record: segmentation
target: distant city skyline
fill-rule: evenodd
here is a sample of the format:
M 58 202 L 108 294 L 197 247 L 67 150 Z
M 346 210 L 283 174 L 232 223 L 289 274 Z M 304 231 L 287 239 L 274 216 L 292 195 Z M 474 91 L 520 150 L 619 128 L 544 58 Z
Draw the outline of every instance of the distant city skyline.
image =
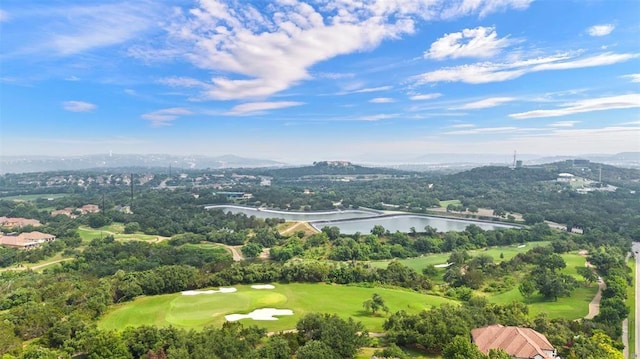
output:
M 415 157 L 432 153 L 513 155 L 514 149 L 523 154 L 570 155 L 640 151 L 640 1 L 607 1 L 459 0 L 283 1 L 93 1 L 73 2 L 59 1 L 11 0 L 0 3 L 0 155 L 81 155 L 101 153 L 125 153 L 221 156 L 227 154 L 293 163 L 308 163 L 319 160 L 352 160 Z

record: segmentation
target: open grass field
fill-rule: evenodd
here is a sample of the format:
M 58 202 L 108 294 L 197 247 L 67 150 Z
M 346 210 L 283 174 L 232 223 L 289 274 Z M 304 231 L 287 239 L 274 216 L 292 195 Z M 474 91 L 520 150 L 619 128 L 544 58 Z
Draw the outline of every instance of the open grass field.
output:
M 582 284 L 572 293 L 571 297 L 564 297 L 560 298 L 556 301 L 547 301 L 541 295 L 537 294 L 525 302 L 517 287 L 503 293 L 486 297 L 491 302 L 501 304 L 507 304 L 515 301 L 528 303 L 530 317 L 534 317 L 540 313 L 546 313 L 549 318 L 563 318 L 572 320 L 581 318 L 588 314 L 589 310 L 589 304 L 597 292 L 597 286 L 594 282 L 590 287 L 586 287 Z
M 455 206 L 460 205 L 462 204 L 460 200 L 446 200 L 444 201 L 440 201 L 439 203 L 441 208 L 447 208 L 447 206 L 451 204 Z
M 35 263 L 26 263 L 24 262 L 19 264 L 4 268 L 0 268 L 0 272 L 12 270 L 25 270 L 30 269 L 34 271 L 40 272 L 45 269 L 51 266 L 61 262 L 71 260 L 75 258 L 71 257 L 63 257 L 61 251 L 54 256 Z
M 244 314 L 260 308 L 292 309 L 295 314 L 291 316 L 282 316 L 276 321 L 254 321 L 250 319 L 242 319 L 241 323 L 261 326 L 270 331 L 277 331 L 295 328 L 295 324 L 305 313 L 314 312 L 335 313 L 344 318 L 352 317 L 361 322 L 372 332 L 380 332 L 388 314 L 378 312 L 375 317 L 363 310 L 362 303 L 376 293 L 381 295 L 392 313 L 401 309 L 413 314 L 444 303 L 456 303 L 448 299 L 399 289 L 381 288 L 369 288 L 338 285 L 293 283 L 295 284 L 275 284 L 275 289 L 257 290 L 245 285 L 234 286 L 238 291 L 234 293 L 218 293 L 205 295 L 185 296 L 180 293 L 154 296 L 141 297 L 131 302 L 116 305 L 107 313 L 99 323 L 100 327 L 106 329 L 122 329 L 127 326 L 152 325 L 199 329 L 209 325 L 220 326 L 225 320 L 224 315 L 237 313 Z
M 45 199 L 54 198 L 52 199 L 60 198 L 66 196 L 67 196 L 67 194 L 61 193 L 59 194 L 38 194 L 20 195 L 12 196 L 0 197 L 0 199 L 7 200 L 13 200 L 30 201 L 34 201 L 41 198 Z
M 120 223 L 112 223 L 112 224 L 95 229 L 87 226 L 81 226 L 78 228 L 78 232 L 83 241 L 87 242 L 97 238 L 102 238 L 108 235 L 113 235 L 116 240 L 131 240 L 154 241 L 154 242 L 166 239 L 167 238 L 155 235 L 148 235 L 141 232 L 130 234 L 124 234 L 124 225 Z
M 542 241 L 537 242 L 529 242 L 523 248 L 518 245 L 505 246 L 467 251 L 472 256 L 476 256 L 481 254 L 485 254 L 492 257 L 496 263 L 513 258 L 515 256 L 519 253 L 524 253 L 534 247 L 547 245 L 550 242 Z M 401 263 L 419 272 L 424 268 L 431 265 L 436 265 L 446 263 L 451 253 L 440 253 L 438 254 L 424 255 L 426 256 L 397 260 Z M 371 266 L 379 268 L 385 268 L 391 260 L 387 260 L 383 261 L 372 261 Z M 499 258 L 502 253 L 503 259 Z

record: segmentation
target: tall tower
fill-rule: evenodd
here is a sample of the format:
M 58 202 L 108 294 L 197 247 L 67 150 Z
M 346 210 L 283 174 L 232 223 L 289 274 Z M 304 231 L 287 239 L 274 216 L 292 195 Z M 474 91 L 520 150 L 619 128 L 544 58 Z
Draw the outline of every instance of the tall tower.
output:
M 517 156 L 516 150 L 514 150 L 513 159 L 513 161 L 512 168 L 516 168 L 516 156 L 517 158 L 516 154 Z

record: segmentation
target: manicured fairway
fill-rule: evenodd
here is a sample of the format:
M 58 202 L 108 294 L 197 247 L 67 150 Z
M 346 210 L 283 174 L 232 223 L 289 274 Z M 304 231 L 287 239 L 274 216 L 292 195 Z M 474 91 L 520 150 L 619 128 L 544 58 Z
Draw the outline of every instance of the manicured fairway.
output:
M 399 310 L 404 310 L 411 314 L 445 303 L 457 303 L 448 299 L 398 289 L 376 288 L 323 284 L 296 284 L 275 284 L 275 289 L 257 290 L 245 285 L 235 286 L 237 293 L 218 293 L 206 295 L 185 296 L 180 293 L 146 297 L 141 297 L 132 302 L 121 304 L 113 307 L 100 322 L 99 327 L 107 329 L 122 329 L 128 326 L 150 325 L 165 326 L 173 325 L 177 327 L 198 329 L 208 325 L 220 326 L 225 320 L 223 316 L 236 313 L 244 314 L 260 308 L 292 309 L 294 316 L 282 316 L 276 321 L 254 321 L 246 318 L 240 321 L 247 325 L 258 325 L 270 331 L 293 329 L 296 323 L 305 313 L 312 312 L 335 313 L 345 318 L 350 317 L 362 322 L 370 331 L 380 332 L 387 315 L 381 312 L 375 316 L 363 311 L 362 303 L 376 293 L 381 295 L 392 313 Z
M 519 253 L 524 253 L 535 247 L 548 245 L 549 241 L 540 241 L 538 242 L 529 242 L 523 248 L 518 245 L 492 247 L 485 249 L 472 250 L 467 252 L 472 256 L 477 256 L 483 254 L 491 256 L 496 263 L 513 258 Z M 436 265 L 446 263 L 451 253 L 440 253 L 438 254 L 432 254 L 419 257 L 397 260 L 401 263 L 419 272 L 424 268 L 430 265 Z M 386 260 L 384 261 L 372 261 L 371 266 L 379 268 L 386 268 L 386 267 L 390 261 Z M 503 259 L 499 258 L 501 253 L 503 255 Z
M 83 240 L 84 241 L 89 241 L 98 238 L 102 238 L 109 235 L 113 235 L 116 240 L 140 240 L 157 242 L 167 238 L 156 235 L 148 235 L 140 232 L 131 234 L 124 234 L 124 225 L 120 223 L 115 223 L 95 229 L 87 226 L 80 226 L 78 229 L 78 233 Z
M 571 297 L 562 297 L 555 301 L 546 300 L 539 294 L 534 295 L 528 302 L 526 302 L 516 287 L 511 290 L 494 296 L 487 297 L 488 301 L 500 304 L 507 304 L 515 301 L 527 303 L 530 317 L 532 318 L 541 313 L 546 313 L 549 318 L 563 318 L 572 320 L 581 318 L 588 314 L 588 308 L 589 304 L 594 297 L 597 291 L 597 285 L 593 284 L 589 287 L 585 287 L 581 284 L 578 288 L 573 291 Z

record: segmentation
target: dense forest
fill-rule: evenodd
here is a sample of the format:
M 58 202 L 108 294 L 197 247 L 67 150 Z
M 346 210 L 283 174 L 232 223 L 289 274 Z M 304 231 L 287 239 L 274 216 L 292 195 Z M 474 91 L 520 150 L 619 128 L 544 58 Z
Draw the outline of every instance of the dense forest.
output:
M 319 163 L 312 167 L 283 170 L 201 171 L 169 178 L 166 174 L 83 172 L 11 174 L 0 177 L 0 191 L 6 195 L 43 194 L 26 199 L 0 198 L 0 216 L 38 219 L 43 225 L 1 229 L 4 233 L 36 230 L 56 235 L 58 240 L 29 251 L 0 247 L 0 286 L 0 355 L 4 358 L 324 358 L 352 358 L 362 346 L 377 346 L 377 357 L 408 358 L 407 349 L 454 358 L 506 358 L 503 352 L 480 353 L 468 340 L 471 328 L 494 324 L 526 326 L 545 334 L 564 358 L 620 358 L 621 321 L 629 314 L 627 291 L 633 280 L 624 259 L 633 240 L 640 240 L 639 172 L 598 165 L 576 168 L 565 162 L 534 168 L 483 167 L 455 174 L 419 173 L 364 168 L 347 164 Z M 198 331 L 150 326 L 128 327 L 116 332 L 98 328 L 98 321 L 113 305 L 152 295 L 239 284 L 296 282 L 393 288 L 449 298 L 458 304 L 441 306 L 415 314 L 400 311 L 387 314 L 383 338 L 371 338 L 360 322 L 331 314 L 311 313 L 299 319 L 294 332 L 269 333 L 258 327 L 231 323 Z M 420 213 L 432 213 L 443 200 L 457 200 L 448 215 L 481 218 L 478 207 L 494 210 L 490 220 L 518 222 L 526 226 L 520 229 L 483 230 L 472 223 L 464 231 L 443 233 L 429 227 L 393 233 L 378 225 L 369 233 L 345 235 L 336 227 L 326 227 L 316 233 L 282 231 L 283 220 L 258 218 L 204 209 L 204 204 L 233 203 L 293 210 L 321 210 L 339 208 L 391 208 Z M 538 296 L 549 303 L 570 295 L 578 288 L 596 282 L 600 276 L 606 283 L 599 314 L 595 318 L 576 321 L 530 314 L 526 301 L 500 305 L 488 301 L 482 294 L 517 289 L 525 299 Z M 576 192 L 570 185 L 556 181 L 559 172 L 568 172 L 593 181 L 598 179 L 602 168 L 602 182 L 618 187 L 615 191 Z M 563 254 L 583 250 L 596 271 L 581 268 L 582 283 L 564 273 Z M 507 260 L 468 253 L 482 248 L 544 242 Z M 418 271 L 395 260 L 446 253 L 448 268 L 425 266 Z M 51 216 L 53 210 L 78 207 L 91 203 L 100 205 L 97 213 Z M 125 240 L 107 231 L 121 225 L 124 233 L 157 238 L 153 241 Z M 14 270 L 57 256 L 65 260 L 41 270 Z M 583 229 L 581 236 L 550 228 L 544 220 Z M 212 244 L 237 246 L 246 259 L 234 262 L 227 249 Z M 230 198 L 223 193 L 234 191 L 252 196 Z M 370 265 L 375 260 L 390 261 L 383 267 Z M 85 234 L 92 230 L 100 236 L 89 238 Z M 350 181 L 336 180 L 348 174 Z M 522 214 L 521 220 L 508 214 Z

